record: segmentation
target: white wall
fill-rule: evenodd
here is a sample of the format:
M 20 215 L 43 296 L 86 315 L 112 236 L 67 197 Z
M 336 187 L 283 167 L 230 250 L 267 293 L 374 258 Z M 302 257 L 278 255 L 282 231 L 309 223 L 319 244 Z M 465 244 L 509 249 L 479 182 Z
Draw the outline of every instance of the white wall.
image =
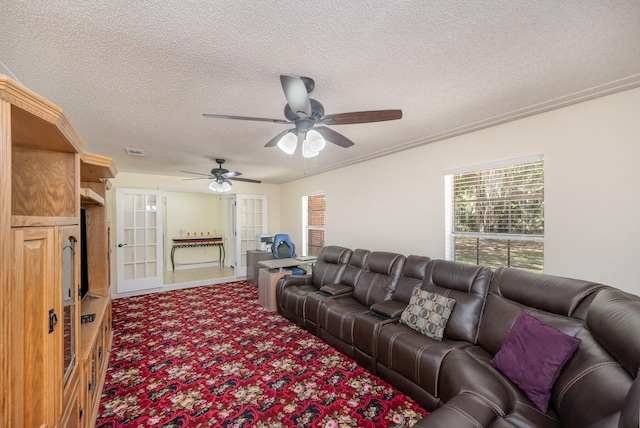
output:
M 170 256 L 172 245 L 172 239 L 180 236 L 181 230 L 184 235 L 198 235 L 222 237 L 223 242 L 227 243 L 227 216 L 225 196 L 212 193 L 180 192 L 163 192 L 163 199 L 165 210 L 164 220 L 166 227 L 166 233 L 164 238 L 165 248 L 165 270 L 172 270 Z M 190 264 L 211 262 L 220 258 L 220 253 L 217 247 L 195 247 L 178 249 L 174 255 L 176 263 Z M 177 270 L 182 266 L 176 266 Z
M 542 153 L 545 161 L 545 273 L 601 282 L 640 295 L 640 281 L 636 268 L 640 254 L 640 134 L 640 89 L 633 89 L 417 148 L 282 185 L 280 193 L 280 224 L 285 225 L 295 243 L 301 243 L 301 196 L 324 190 L 327 198 L 327 243 L 371 250 L 382 250 L 445 258 L 443 170 Z

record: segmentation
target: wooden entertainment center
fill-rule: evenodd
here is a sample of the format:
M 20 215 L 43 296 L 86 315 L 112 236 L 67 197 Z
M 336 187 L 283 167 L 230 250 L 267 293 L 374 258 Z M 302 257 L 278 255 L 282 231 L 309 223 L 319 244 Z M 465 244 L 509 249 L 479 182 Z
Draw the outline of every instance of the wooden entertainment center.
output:
M 105 202 L 108 179 L 116 176 L 116 168 L 110 158 L 84 152 L 83 142 L 60 108 L 6 76 L 0 75 L 0 367 L 0 427 L 94 427 L 112 341 L 110 288 L 109 233 Z M 87 293 L 81 301 L 81 207 L 86 214 L 86 267 L 89 280 Z M 81 316 L 93 314 L 93 321 L 81 324 Z

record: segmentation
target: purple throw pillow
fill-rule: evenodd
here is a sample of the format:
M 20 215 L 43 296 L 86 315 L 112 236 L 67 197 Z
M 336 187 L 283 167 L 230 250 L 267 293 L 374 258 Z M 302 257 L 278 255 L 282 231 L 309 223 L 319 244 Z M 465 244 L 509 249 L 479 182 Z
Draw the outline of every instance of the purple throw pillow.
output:
M 499 350 L 491 361 L 492 365 L 509 377 L 541 411 L 546 413 L 550 399 L 552 389 L 564 366 L 574 354 L 582 340 L 565 334 L 554 328 L 538 320 L 525 312 L 521 312 L 505 339 Z

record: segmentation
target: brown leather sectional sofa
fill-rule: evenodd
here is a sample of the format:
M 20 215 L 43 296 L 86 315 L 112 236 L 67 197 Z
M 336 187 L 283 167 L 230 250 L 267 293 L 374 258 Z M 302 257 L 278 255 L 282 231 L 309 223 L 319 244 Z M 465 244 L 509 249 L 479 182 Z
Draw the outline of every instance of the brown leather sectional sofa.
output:
M 638 428 L 640 415 L 640 298 L 601 284 L 505 268 L 492 271 L 488 268 L 417 256 L 326 246 L 321 252 L 311 276 L 289 276 L 280 280 L 277 287 L 278 310 L 281 314 L 329 343 L 413 398 L 431 413 L 415 426 L 422 427 L 513 427 Z M 455 301 L 440 341 L 433 339 L 400 321 L 403 312 L 411 302 L 417 304 L 426 294 L 415 290 L 430 292 L 429 297 Z M 548 403 L 547 411 L 539 401 L 540 394 Z M 554 370 L 547 368 L 552 363 L 558 363 Z M 535 366 L 541 358 L 543 366 Z

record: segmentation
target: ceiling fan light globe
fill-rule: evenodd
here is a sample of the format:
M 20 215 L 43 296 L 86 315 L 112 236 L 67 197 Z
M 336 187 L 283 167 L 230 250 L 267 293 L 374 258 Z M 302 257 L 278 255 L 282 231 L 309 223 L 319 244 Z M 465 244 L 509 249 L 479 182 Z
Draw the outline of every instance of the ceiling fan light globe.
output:
M 308 142 L 308 146 L 309 150 L 313 151 L 318 153 L 326 147 L 326 141 L 323 137 L 318 131 L 311 129 L 306 133 L 306 137 L 305 142 Z
M 209 190 L 216 193 L 221 193 L 229 191 L 231 189 L 231 185 L 229 183 L 222 181 L 220 182 L 216 181 L 212 181 L 209 186 Z
M 308 140 L 304 140 L 302 148 L 302 154 L 304 158 L 311 158 L 317 156 L 318 156 L 319 152 L 317 151 L 311 150 L 311 145 L 309 141 Z
M 297 137 L 294 133 L 288 132 L 278 141 L 277 146 L 284 152 L 290 155 L 294 154 L 297 144 Z

